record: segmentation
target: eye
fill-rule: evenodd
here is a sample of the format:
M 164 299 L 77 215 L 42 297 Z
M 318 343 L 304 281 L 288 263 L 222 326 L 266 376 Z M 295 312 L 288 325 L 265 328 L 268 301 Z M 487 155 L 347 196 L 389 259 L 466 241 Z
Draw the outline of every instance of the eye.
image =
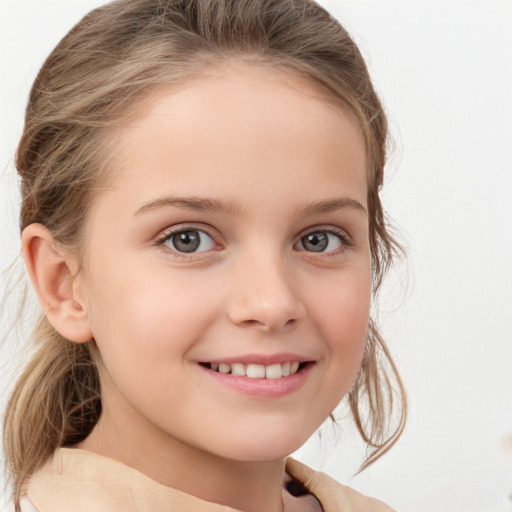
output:
M 301 237 L 298 243 L 300 249 L 310 252 L 322 253 L 325 252 L 334 252 L 338 250 L 346 243 L 344 237 L 341 233 L 319 230 L 317 231 L 311 232 Z
M 184 229 L 186 230 L 174 231 L 167 235 L 161 243 L 169 248 L 181 253 L 193 253 L 209 251 L 215 247 L 215 242 L 208 234 L 203 231 L 195 229 Z

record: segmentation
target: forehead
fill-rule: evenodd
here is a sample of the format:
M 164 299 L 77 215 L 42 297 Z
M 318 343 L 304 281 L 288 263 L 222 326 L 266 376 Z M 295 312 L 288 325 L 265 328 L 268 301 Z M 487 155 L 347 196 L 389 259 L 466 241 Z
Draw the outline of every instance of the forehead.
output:
M 209 191 L 214 184 L 238 182 L 255 190 L 281 179 L 290 180 L 291 176 L 315 178 L 312 168 L 318 169 L 316 186 L 320 189 L 323 181 L 328 189 L 334 182 L 366 189 L 364 140 L 357 122 L 341 105 L 335 105 L 331 98 L 311 81 L 281 69 L 234 64 L 217 67 L 183 84 L 160 88 L 140 102 L 128 121 L 108 133 L 118 179 L 113 180 L 112 189 L 122 188 L 130 183 L 140 193 L 156 194 L 164 184 L 179 184 L 183 192 L 200 193 Z M 321 170 L 332 170 L 329 177 Z

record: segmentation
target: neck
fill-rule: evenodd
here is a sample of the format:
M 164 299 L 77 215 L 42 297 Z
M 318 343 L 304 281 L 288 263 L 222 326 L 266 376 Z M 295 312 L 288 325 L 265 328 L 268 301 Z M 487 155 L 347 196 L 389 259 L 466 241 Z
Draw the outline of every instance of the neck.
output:
M 159 483 L 173 488 L 207 501 L 224 505 L 245 512 L 282 512 L 282 486 L 285 467 L 285 459 L 257 461 L 243 461 L 227 459 L 184 443 L 155 428 L 152 435 L 140 435 L 138 430 L 128 418 L 121 422 L 117 416 L 115 430 L 110 427 L 109 414 L 104 408 L 102 417 L 89 436 L 76 447 L 117 460 L 140 471 Z

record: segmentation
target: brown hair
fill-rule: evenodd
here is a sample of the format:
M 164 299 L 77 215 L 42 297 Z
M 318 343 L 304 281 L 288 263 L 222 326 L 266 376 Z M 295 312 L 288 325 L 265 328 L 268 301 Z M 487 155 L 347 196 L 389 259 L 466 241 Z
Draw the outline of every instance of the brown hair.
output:
M 21 180 L 22 198 L 21 227 L 40 222 L 52 231 L 56 243 L 79 253 L 89 204 L 105 173 L 106 152 L 102 140 L 106 128 L 115 124 L 135 103 L 156 87 L 187 79 L 220 60 L 235 58 L 283 68 L 309 78 L 328 91 L 336 102 L 347 107 L 358 120 L 366 141 L 370 238 L 375 296 L 379 290 L 384 275 L 401 249 L 387 229 L 379 194 L 382 183 L 388 135 L 386 117 L 373 87 L 363 59 L 352 39 L 333 17 L 311 0 L 119 0 L 92 11 L 79 22 L 59 44 L 45 62 L 34 83 L 27 108 L 24 131 L 17 150 L 16 164 Z M 22 483 L 47 460 L 57 447 L 75 443 L 87 436 L 101 414 L 101 398 L 94 343 L 77 344 L 63 338 L 42 315 L 34 331 L 36 351 L 17 383 L 7 409 L 4 432 L 4 445 L 8 470 L 13 481 L 15 504 L 19 502 Z M 405 392 L 396 368 L 374 322 L 370 321 L 362 368 L 348 395 L 348 402 L 357 427 L 369 450 L 364 467 L 372 463 L 394 444 L 404 429 L 406 410 Z

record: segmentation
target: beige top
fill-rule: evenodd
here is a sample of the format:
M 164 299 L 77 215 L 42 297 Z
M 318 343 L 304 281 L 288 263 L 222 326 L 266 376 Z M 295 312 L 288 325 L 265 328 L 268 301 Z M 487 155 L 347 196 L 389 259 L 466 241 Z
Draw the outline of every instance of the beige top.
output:
M 32 476 L 27 487 L 26 498 L 22 506 L 23 511 L 28 510 L 32 503 L 39 512 L 119 512 L 237 512 L 232 508 L 206 501 L 158 483 L 142 473 L 115 460 L 77 449 L 62 448 L 57 451 L 52 459 Z M 287 459 L 286 472 L 303 485 L 313 495 L 318 499 L 324 512 L 393 512 L 393 510 L 378 500 L 364 496 L 352 489 L 342 485 L 323 473 L 315 471 L 292 459 Z M 308 510 L 318 510 L 318 501 L 309 495 Z M 301 510 L 307 509 L 299 504 Z

